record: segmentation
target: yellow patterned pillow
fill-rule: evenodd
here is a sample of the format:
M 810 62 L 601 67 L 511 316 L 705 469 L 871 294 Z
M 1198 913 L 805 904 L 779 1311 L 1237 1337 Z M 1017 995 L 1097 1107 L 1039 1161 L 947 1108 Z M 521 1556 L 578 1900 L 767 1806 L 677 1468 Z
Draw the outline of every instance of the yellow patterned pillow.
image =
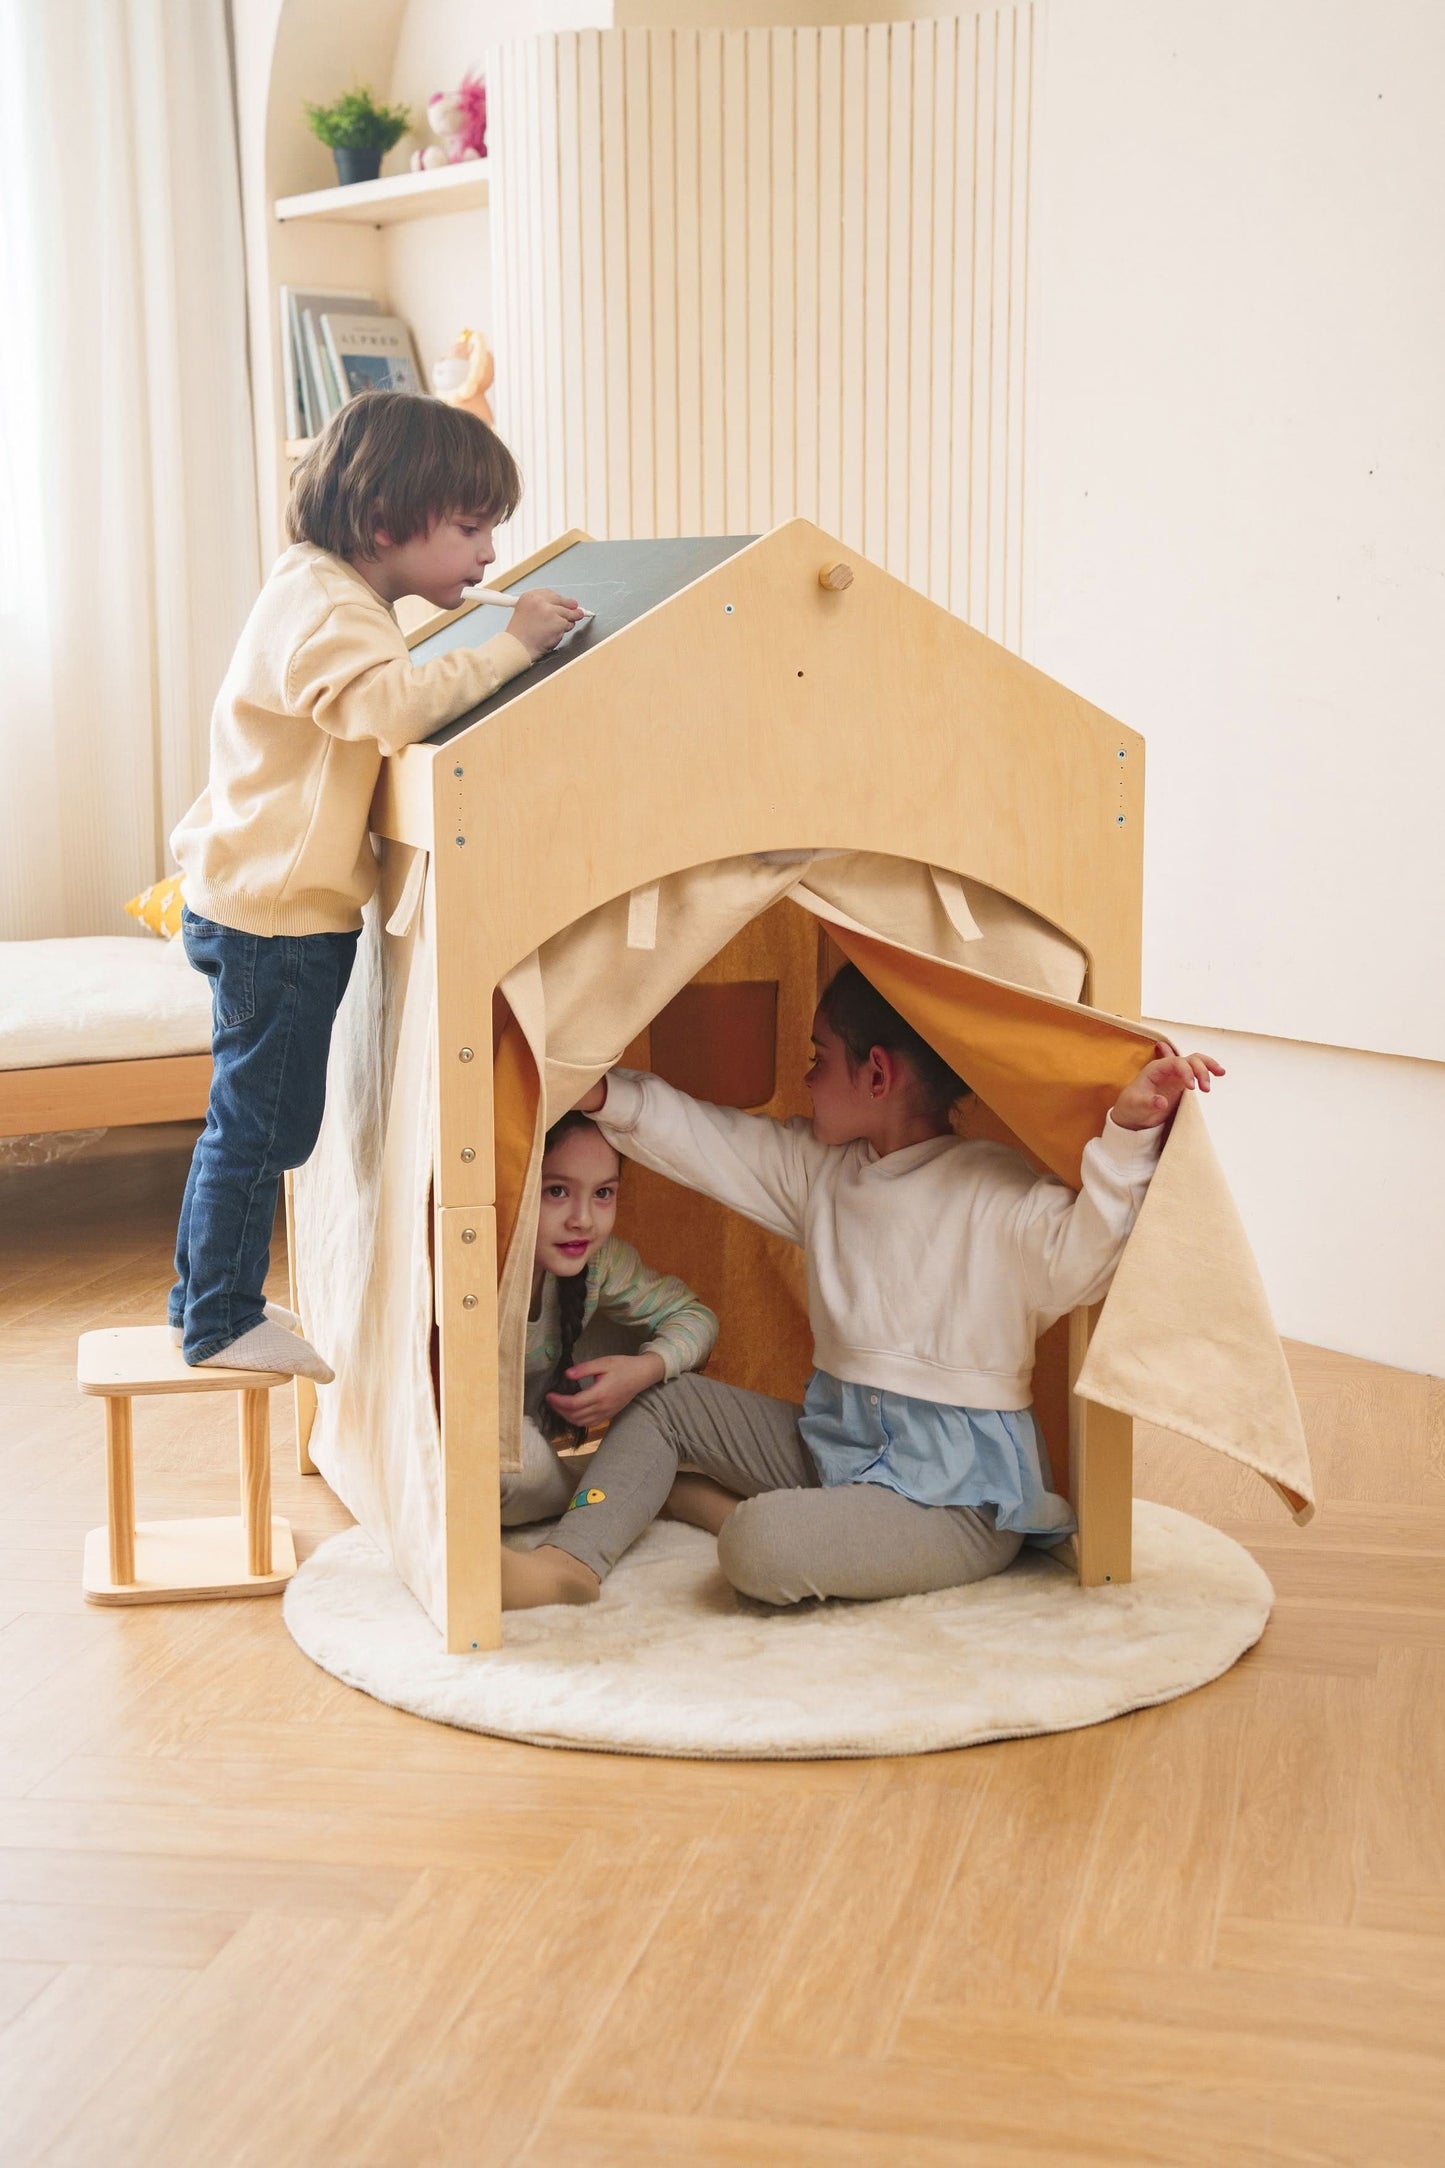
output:
M 181 875 L 177 874 L 162 879 L 128 901 L 125 906 L 126 912 L 154 932 L 167 939 L 173 938 L 180 932 L 183 903 Z

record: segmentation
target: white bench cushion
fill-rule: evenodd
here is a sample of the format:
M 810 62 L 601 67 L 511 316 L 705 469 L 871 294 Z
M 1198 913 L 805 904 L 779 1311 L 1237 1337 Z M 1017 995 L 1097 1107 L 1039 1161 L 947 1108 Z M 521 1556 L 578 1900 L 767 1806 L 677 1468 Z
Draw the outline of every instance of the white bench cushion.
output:
M 209 1052 L 211 1037 L 210 983 L 188 965 L 181 942 L 124 936 L 102 936 L 0 943 L 0 1069 L 34 1068 Z

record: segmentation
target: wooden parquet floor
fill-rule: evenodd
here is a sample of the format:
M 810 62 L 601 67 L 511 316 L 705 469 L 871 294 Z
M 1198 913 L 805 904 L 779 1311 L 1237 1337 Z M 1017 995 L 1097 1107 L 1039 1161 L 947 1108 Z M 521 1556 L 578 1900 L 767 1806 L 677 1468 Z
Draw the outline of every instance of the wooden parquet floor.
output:
M 275 1600 L 98 1611 L 78 1594 L 81 1538 L 104 1515 L 100 1411 L 72 1386 L 79 1329 L 160 1316 L 185 1143 L 157 1131 L 58 1167 L 0 1174 L 0 1470 L 0 2162 L 18 2164 L 532 2167 L 963 2168 L 976 2163 L 1357 2164 L 1445 2163 L 1445 1384 L 1301 1347 L 1291 1350 L 1325 1502 L 1307 1531 L 1243 1474 L 1156 1434 L 1141 1442 L 1139 1488 L 1217 1520 L 1251 1544 L 1280 1593 L 1264 1642 L 1224 1679 L 1181 1701 L 1079 1733 L 896 1762 L 712 1766 L 550 1752 L 443 1730 L 374 1704 L 313 1668 L 287 1639 Z M 162 1516 L 234 1510 L 235 1449 L 230 1400 L 143 1403 L 136 1418 L 140 1509 Z M 346 1519 L 319 1480 L 296 1478 L 284 1395 L 276 1394 L 276 1490 L 305 1553 Z

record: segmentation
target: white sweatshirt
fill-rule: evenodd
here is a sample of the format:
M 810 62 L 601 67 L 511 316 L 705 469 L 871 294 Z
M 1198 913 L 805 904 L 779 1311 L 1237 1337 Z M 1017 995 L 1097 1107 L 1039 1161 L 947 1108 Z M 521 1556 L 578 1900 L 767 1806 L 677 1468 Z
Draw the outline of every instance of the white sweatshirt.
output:
M 880 1157 L 869 1144 L 822 1145 L 805 1119 L 781 1122 L 693 1100 L 654 1077 L 614 1069 L 597 1125 L 622 1153 L 804 1247 L 815 1366 L 841 1380 L 953 1406 L 1010 1411 L 1029 1406 L 1036 1336 L 1060 1315 L 1105 1293 L 1161 1151 L 1163 1130 L 1127 1131 L 1108 1118 L 1103 1134 L 1085 1147 L 1080 1194 L 1052 1177 L 1037 1177 L 1019 1154 L 1000 1144 L 942 1136 Z

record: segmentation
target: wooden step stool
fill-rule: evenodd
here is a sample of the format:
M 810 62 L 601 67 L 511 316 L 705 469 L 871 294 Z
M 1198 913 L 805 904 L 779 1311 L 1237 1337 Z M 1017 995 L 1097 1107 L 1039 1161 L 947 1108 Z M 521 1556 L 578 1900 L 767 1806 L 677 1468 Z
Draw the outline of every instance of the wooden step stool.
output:
M 106 1415 L 108 1523 L 87 1535 L 82 1582 L 87 1601 L 103 1604 L 128 1604 L 277 1593 L 297 1569 L 290 1523 L 271 1515 L 269 1392 L 292 1381 L 288 1374 L 218 1367 L 189 1368 L 165 1326 L 97 1329 L 80 1335 L 77 1380 L 82 1393 L 104 1398 Z M 136 1395 L 237 1392 L 239 1405 L 242 1514 L 238 1517 L 135 1524 L 131 1401 Z

